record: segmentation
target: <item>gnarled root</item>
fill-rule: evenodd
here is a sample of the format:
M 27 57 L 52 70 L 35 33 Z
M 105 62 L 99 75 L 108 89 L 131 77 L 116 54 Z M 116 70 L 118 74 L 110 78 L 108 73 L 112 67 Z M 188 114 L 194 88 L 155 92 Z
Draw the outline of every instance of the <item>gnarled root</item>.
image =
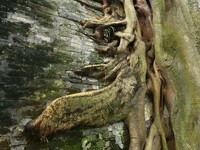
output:
M 106 45 L 101 45 L 94 49 L 97 51 L 101 54 L 106 54 L 110 56 L 113 56 L 114 55 L 116 51 L 116 47 L 118 42 L 117 40 L 112 41 L 114 42 L 109 43 Z
M 134 96 L 134 87 L 137 83 L 132 71 L 127 65 L 119 74 L 114 82 L 110 85 L 102 89 L 94 91 L 79 93 L 61 97 L 53 101 L 44 111 L 38 118 L 30 122 L 26 127 L 26 129 L 35 133 L 38 133 L 42 140 L 45 140 L 47 136 L 53 133 L 60 131 L 72 129 L 78 125 L 95 126 L 101 126 L 110 123 L 116 122 L 125 119 L 127 115 L 130 111 L 134 103 L 132 103 L 132 99 Z M 120 109 L 117 108 L 120 107 Z
M 83 76 L 86 76 L 94 78 L 101 80 L 105 80 L 109 79 L 109 76 L 115 72 L 116 72 L 114 77 L 113 75 L 113 79 L 115 79 L 117 75 L 117 73 L 122 67 L 124 63 L 123 62 L 127 58 L 121 58 L 115 57 L 115 58 L 111 60 L 106 64 L 89 65 L 84 67 L 79 70 L 75 71 L 75 73 Z
M 101 80 L 109 81 L 110 85 L 99 90 L 74 94 L 61 97 L 53 101 L 44 111 L 39 117 L 29 123 L 26 127 L 27 130 L 40 134 L 39 135 L 44 141 L 47 136 L 53 133 L 74 128 L 77 126 L 100 126 L 124 120 L 129 128 L 130 138 L 130 150 L 142 149 L 149 150 L 160 149 L 161 145 L 163 150 L 167 150 L 166 135 L 170 136 L 174 134 L 170 134 L 165 134 L 161 120 L 161 115 L 160 111 L 161 103 L 161 97 L 163 96 L 168 109 L 171 115 L 172 109 L 172 105 L 175 98 L 175 91 L 169 79 L 162 74 L 162 77 L 155 64 L 155 57 L 152 43 L 153 41 L 152 13 L 145 0 L 135 0 L 136 6 L 134 6 L 133 0 L 127 0 L 121 1 L 99 0 L 98 2 L 102 4 L 101 6 L 95 5 L 84 0 L 76 0 L 79 2 L 89 7 L 102 11 L 104 16 L 99 19 L 85 20 L 82 22 L 83 28 L 90 28 L 94 29 L 93 37 L 102 44 L 96 49 L 99 53 L 111 55 L 113 58 L 107 64 L 88 65 L 75 72 L 80 75 L 95 78 Z M 151 127 L 147 140 L 146 141 L 146 136 L 144 110 L 144 101 L 147 90 L 146 85 L 146 78 L 150 79 L 149 89 L 153 96 L 154 110 L 154 121 Z M 124 11 L 120 12 L 117 8 L 123 6 Z M 106 36 L 105 30 L 108 32 Z M 150 56 L 146 56 L 148 52 Z M 148 67 L 148 74 L 146 72 Z M 153 69 L 151 68 L 153 63 Z

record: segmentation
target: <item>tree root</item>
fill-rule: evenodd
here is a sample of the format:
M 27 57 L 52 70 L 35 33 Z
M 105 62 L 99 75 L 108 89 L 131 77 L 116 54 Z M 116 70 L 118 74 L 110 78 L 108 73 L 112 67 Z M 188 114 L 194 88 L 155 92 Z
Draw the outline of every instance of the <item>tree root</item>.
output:
M 112 70 L 105 74 L 107 75 L 103 78 L 101 79 L 104 81 L 113 81 L 116 77 L 117 75 L 124 66 L 125 68 L 126 61 L 124 61 L 120 62 L 118 65 L 117 63 L 117 67 L 116 65 Z
M 26 129 L 38 134 L 44 141 L 48 135 L 55 133 L 59 131 L 68 130 L 80 125 L 83 126 L 100 126 L 119 121 L 124 120 L 129 129 L 130 137 L 130 143 L 129 150 L 140 150 L 145 148 L 145 150 L 154 150 L 162 148 L 164 150 L 168 150 L 166 139 L 166 135 L 161 122 L 161 115 L 160 111 L 161 103 L 161 97 L 163 96 L 168 109 L 171 114 L 176 93 L 171 82 L 167 76 L 163 71 L 160 73 L 156 66 L 153 45 L 153 39 L 152 12 L 145 0 L 131 0 L 124 0 L 119 2 L 106 0 L 99 0 L 98 2 L 102 4 L 101 6 L 95 5 L 84 0 L 75 0 L 86 6 L 102 11 L 104 15 L 99 19 L 86 20 L 82 21 L 83 28 L 90 28 L 94 29 L 93 37 L 102 44 L 96 50 L 100 53 L 107 54 L 113 56 L 113 59 L 106 64 L 88 65 L 74 72 L 80 75 L 95 78 L 99 80 L 107 81 L 111 84 L 99 90 L 74 94 L 61 97 L 53 101 L 38 118 L 28 123 Z M 150 132 L 147 139 L 146 138 L 144 107 L 144 102 L 145 96 L 148 90 L 152 93 L 154 106 L 154 121 L 150 129 Z M 109 40 L 105 41 L 105 29 L 109 28 L 112 28 L 112 33 L 109 34 Z M 124 10 L 119 13 L 117 9 L 123 6 Z M 146 80 L 148 77 L 150 81 L 148 87 L 146 84 Z M 150 57 L 146 55 L 151 54 Z
M 159 150 L 161 149 L 161 145 L 159 144 L 160 142 L 160 137 L 158 131 L 158 129 L 155 124 L 152 124 L 151 127 L 149 135 L 146 142 L 145 149 L 146 150 Z
M 103 45 L 101 45 L 98 47 L 94 49 L 99 52 L 101 54 L 108 54 L 109 56 L 113 56 L 114 55 L 116 51 L 116 47 L 118 42 L 117 40 L 112 41 L 114 42 L 109 43 L 105 46 Z
M 125 0 L 124 3 L 125 13 L 126 17 L 125 20 L 127 24 L 126 25 L 126 29 L 122 32 L 121 33 L 122 35 L 120 39 L 120 43 L 117 49 L 118 54 L 119 53 L 128 51 L 127 50 L 127 48 L 130 43 L 133 42 L 134 38 L 134 33 L 136 25 L 137 19 L 135 9 L 133 3 L 133 1 L 131 0 Z M 118 33 L 117 35 L 119 35 Z
M 148 75 L 149 73 L 151 85 L 150 88 L 150 90 L 153 94 L 154 110 L 154 123 L 156 126 L 158 130 L 161 137 L 162 142 L 162 146 L 163 150 L 168 150 L 166 139 L 165 133 L 163 129 L 160 117 L 160 101 L 161 93 L 160 95 L 161 85 L 161 77 L 157 69 L 155 61 L 154 62 L 153 67 L 155 74 L 149 70 Z
M 82 21 L 83 25 L 84 23 L 83 28 L 94 28 L 101 25 L 102 26 L 101 28 L 103 29 L 109 26 L 114 26 L 125 25 L 126 23 L 126 21 L 124 20 L 117 20 L 113 18 L 111 17 L 113 16 L 106 16 L 101 19 L 99 20 L 94 19 L 92 20 L 85 19 Z
M 153 31 L 152 16 L 152 11 L 150 7 L 148 5 L 146 1 L 147 0 L 137 0 L 135 7 L 136 7 L 137 13 L 138 18 L 141 31 L 142 35 L 142 38 L 146 45 L 150 44 L 148 43 L 152 44 L 153 40 L 153 38 L 152 38 L 154 35 Z
M 129 150 L 140 150 L 144 149 L 144 147 L 146 139 L 146 128 L 145 123 L 144 106 L 144 101 L 146 93 L 146 85 L 144 85 L 138 90 L 141 90 L 141 92 L 137 92 L 136 94 L 141 94 L 139 95 L 135 95 L 134 99 L 135 98 L 138 98 L 134 100 L 135 104 L 132 108 L 132 110 L 128 115 L 125 121 L 129 129 L 130 139 Z
M 79 75 L 86 76 L 94 78 L 101 80 L 101 79 L 103 80 L 108 73 L 109 72 L 115 68 L 119 63 L 119 59 L 117 58 L 115 58 L 111 60 L 106 64 L 101 64 L 93 65 L 89 65 L 84 67 L 79 70 L 75 71 L 75 73 Z
M 170 114 L 170 116 L 171 116 L 173 109 L 174 102 L 176 97 L 176 91 L 174 86 L 173 85 L 171 80 L 165 72 L 161 70 L 162 77 L 165 79 L 163 91 L 164 100 L 167 108 Z
M 77 126 L 77 125 L 96 126 L 101 126 L 110 123 L 116 122 L 125 119 L 128 113 L 131 109 L 134 103 L 131 100 L 134 95 L 134 86 L 137 82 L 130 68 L 125 67 L 119 74 L 115 81 L 110 85 L 102 89 L 94 91 L 79 93 L 61 97 L 53 101 L 44 111 L 38 118 L 30 122 L 25 128 L 30 131 L 34 131 L 34 133 L 38 133 L 42 140 L 45 140 L 47 136 L 51 134 L 59 131 L 68 130 Z M 120 106 L 120 109 L 117 108 Z

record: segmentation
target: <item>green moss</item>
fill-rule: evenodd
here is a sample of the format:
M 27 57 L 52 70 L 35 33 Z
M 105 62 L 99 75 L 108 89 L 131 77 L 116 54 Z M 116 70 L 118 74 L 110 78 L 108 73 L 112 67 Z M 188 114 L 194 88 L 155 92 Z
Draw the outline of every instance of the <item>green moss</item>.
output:
M 92 53 L 90 57 L 90 63 L 93 64 L 99 64 L 103 62 L 103 57 L 101 55 L 94 53 Z
M 27 37 L 29 33 L 29 29 L 31 25 L 27 23 L 21 22 L 15 22 L 3 21 L 5 22 L 1 22 L 0 27 L 2 31 L 0 33 L 4 35 L 8 36 L 9 33 L 5 31 L 8 31 L 12 33 L 17 35 L 21 35 L 25 37 Z M 3 36 L 1 35 L 0 35 L 1 38 Z
M 186 67 L 187 61 L 185 58 L 185 52 L 187 47 L 184 42 L 183 36 L 180 29 L 178 29 L 174 26 L 168 23 L 165 23 L 163 26 L 163 33 L 162 37 L 163 41 L 163 48 L 161 54 L 162 52 L 162 58 L 159 58 L 162 60 L 162 64 L 170 76 L 173 77 L 173 81 L 175 86 L 176 86 L 177 91 L 181 91 L 183 91 L 181 93 L 179 92 L 178 95 L 179 98 L 183 96 L 188 90 L 187 87 L 181 86 L 190 84 L 187 82 L 190 80 L 185 80 L 190 78 L 190 73 L 185 70 L 184 68 Z M 183 102 L 179 103 L 179 108 L 184 108 L 185 102 L 187 101 L 181 101 Z M 186 117 L 186 115 L 184 111 L 183 112 L 179 114 L 181 115 L 182 119 Z M 168 61 L 170 62 L 166 62 L 166 58 L 170 59 Z
M 103 147 L 101 148 L 105 147 L 106 141 L 102 140 L 100 140 L 96 142 L 97 147 Z
M 42 45 L 34 44 L 30 47 L 35 47 L 33 48 L 27 47 L 25 52 L 21 47 L 15 46 L 1 46 L 2 52 L 7 58 L 8 65 L 11 70 L 8 74 L 1 74 L 1 82 L 3 86 L 3 90 L 5 94 L 4 97 L 9 98 L 15 98 L 15 99 L 26 96 L 28 97 L 33 94 L 34 98 L 38 100 L 43 99 L 43 101 L 51 99 L 51 100 L 62 95 L 66 93 L 64 86 L 65 81 L 59 78 L 65 71 L 66 65 L 73 60 L 69 55 L 58 52 L 53 52 L 53 47 L 46 45 Z M 27 43 L 21 40 L 17 41 L 21 43 L 27 44 Z
M 184 47 L 184 43 L 182 38 L 177 30 L 175 30 L 175 29 L 172 25 L 168 24 L 164 24 L 163 27 L 163 33 L 162 37 L 163 41 L 163 48 L 164 52 L 166 52 L 171 55 L 171 54 L 180 52 Z
M 156 25 L 162 22 L 164 22 L 165 18 L 165 1 L 163 0 L 156 0 L 158 1 L 154 1 L 153 4 L 153 11 L 154 9 L 153 13 L 154 19 L 153 17 L 154 23 L 156 19 Z

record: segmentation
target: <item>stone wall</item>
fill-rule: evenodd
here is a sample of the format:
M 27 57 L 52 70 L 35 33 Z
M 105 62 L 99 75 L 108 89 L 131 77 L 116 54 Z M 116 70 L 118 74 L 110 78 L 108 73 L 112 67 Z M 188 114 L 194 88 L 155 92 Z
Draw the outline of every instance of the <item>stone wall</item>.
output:
M 98 55 L 94 50 L 96 43 L 82 33 L 86 32 L 91 33 L 91 30 L 83 30 L 78 22 L 85 18 L 90 18 L 94 17 L 94 10 L 90 10 L 73 0 L 44 0 L 40 1 L 36 0 L 4 0 L 0 2 L 0 82 L 1 87 L 0 92 L 0 149 L 61 149 L 65 148 L 70 149 L 127 149 L 127 131 L 123 123 L 116 124 L 108 127 L 85 130 L 81 129 L 74 131 L 56 135 L 50 138 L 48 144 L 41 143 L 37 140 L 31 139 L 27 139 L 20 134 L 24 126 L 29 120 L 34 118 L 40 114 L 45 107 L 54 99 L 63 95 L 78 92 L 100 88 L 102 84 L 96 80 L 75 75 L 73 71 L 87 64 L 93 64 L 102 62 L 105 58 Z

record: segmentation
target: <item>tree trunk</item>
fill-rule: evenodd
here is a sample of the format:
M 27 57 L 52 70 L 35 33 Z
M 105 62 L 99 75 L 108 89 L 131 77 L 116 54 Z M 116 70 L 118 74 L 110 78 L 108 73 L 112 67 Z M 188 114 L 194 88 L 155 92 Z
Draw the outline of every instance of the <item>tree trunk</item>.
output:
M 199 149 L 200 143 L 199 141 L 200 137 L 200 124 L 199 120 L 200 116 L 199 109 L 200 111 L 200 74 L 199 76 L 200 70 L 199 66 L 200 64 L 200 49 L 199 45 L 200 29 L 199 27 L 200 21 L 199 22 L 200 16 L 199 1 L 193 1 L 189 0 L 185 1 L 179 0 L 174 1 L 168 0 L 161 0 L 157 1 L 154 1 L 154 18 L 155 40 L 155 47 L 156 59 L 161 66 L 165 73 L 172 82 L 169 84 L 173 84 L 173 88 L 165 95 L 168 97 L 174 97 L 173 100 L 168 102 L 171 108 L 170 114 L 176 143 L 176 148 L 179 149 L 193 149 L 191 150 Z M 172 90 L 175 91 L 176 95 L 173 95 Z
M 171 0 L 159 0 L 153 2 L 153 10 L 146 0 L 116 0 L 112 1 L 106 0 L 98 1 L 99 4 L 88 2 L 84 0 L 76 0 L 82 4 L 102 12 L 103 16 L 98 16 L 97 19 L 86 19 L 80 22 L 84 28 L 91 28 L 94 32 L 86 35 L 94 40 L 100 45 L 97 49 L 99 53 L 103 53 L 112 57 L 108 64 L 88 65 L 75 73 L 83 75 L 89 74 L 88 76 L 106 81 L 109 85 L 99 90 L 74 94 L 61 97 L 53 101 L 43 112 L 39 117 L 28 123 L 26 127 L 27 131 L 32 131 L 39 134 L 42 140 L 47 141 L 48 136 L 59 131 L 69 130 L 78 126 L 101 126 L 115 122 L 124 121 L 127 125 L 129 129 L 130 139 L 129 149 L 144 149 L 148 150 L 161 149 L 165 150 L 170 149 L 199 149 L 200 142 L 198 142 L 200 134 L 200 116 L 199 109 L 200 103 L 198 103 L 199 96 L 200 76 L 197 75 L 200 71 L 198 67 L 200 65 L 198 48 L 200 43 L 198 42 L 199 38 L 198 18 L 200 17 L 197 6 L 197 1 L 194 6 L 191 1 Z M 145 125 L 144 101 L 145 97 L 149 98 L 153 104 L 153 121 L 149 132 L 146 132 Z

